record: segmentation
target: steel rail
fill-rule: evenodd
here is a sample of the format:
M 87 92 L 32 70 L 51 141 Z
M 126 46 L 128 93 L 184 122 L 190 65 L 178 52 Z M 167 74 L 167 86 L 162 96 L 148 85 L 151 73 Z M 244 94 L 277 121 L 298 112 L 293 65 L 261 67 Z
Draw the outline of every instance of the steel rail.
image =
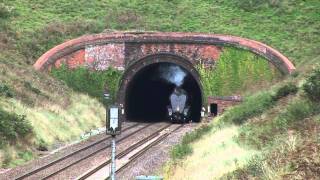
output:
M 16 178 L 14 179 L 19 180 L 21 180 L 33 175 L 56 164 L 79 153 L 84 151 L 105 141 L 112 138 L 110 137 L 112 136 L 107 136 L 109 137 L 105 137 L 97 141 L 86 146 L 75 151 L 64 156 L 53 161 L 34 170 L 31 170 L 31 171 L 24 174 L 23 175 Z M 124 129 L 123 131 L 128 131 L 128 130 L 133 128 L 139 125 L 139 123 L 135 123 L 135 124 Z
M 161 131 L 168 128 L 169 127 L 173 125 L 171 124 L 170 124 L 166 126 L 162 128 L 161 128 L 147 137 L 134 144 L 128 148 L 116 155 L 116 158 L 119 159 L 125 156 L 145 143 L 159 135 Z M 156 140 L 145 147 L 132 157 L 131 156 L 130 161 L 123 166 L 115 172 L 118 172 L 123 168 L 127 166 L 130 162 L 136 159 L 140 156 L 146 151 L 157 144 L 162 141 L 171 133 L 177 130 L 183 126 L 184 125 L 180 125 L 172 131 L 168 133 L 162 135 Z M 78 180 L 84 180 L 91 176 L 92 175 L 97 172 L 104 167 L 111 163 L 111 159 L 110 159 L 98 166 L 92 170 L 81 176 Z
M 128 159 L 131 160 L 117 170 L 116 173 L 119 173 L 121 171 L 130 164 L 138 158 L 142 156 L 145 152 L 154 146 L 158 144 L 162 141 L 172 133 L 183 127 L 183 125 L 181 125 L 179 126 L 173 130 L 168 133 L 162 135 L 156 140 L 148 145 L 142 149 L 137 153 Z
M 108 145 L 99 149 L 98 150 L 91 153 L 81 158 L 66 166 L 50 174 L 41 179 L 48 179 L 58 174 L 75 165 L 81 162 L 82 161 L 87 159 L 108 148 L 111 147 L 111 144 L 108 144 Z M 126 139 L 135 134 L 152 125 L 153 124 L 147 124 L 141 128 L 138 129 L 138 130 L 131 133 L 115 141 L 120 142 L 121 142 Z

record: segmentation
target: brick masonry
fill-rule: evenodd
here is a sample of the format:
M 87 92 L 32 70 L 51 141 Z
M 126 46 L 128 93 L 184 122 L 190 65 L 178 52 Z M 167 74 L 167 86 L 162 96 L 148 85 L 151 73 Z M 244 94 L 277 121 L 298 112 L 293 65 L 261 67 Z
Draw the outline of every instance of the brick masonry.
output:
M 217 106 L 217 114 L 220 114 L 224 112 L 227 108 L 238 104 L 242 102 L 242 97 L 240 96 L 218 96 L 214 97 L 209 97 L 207 98 L 208 106 L 210 106 L 210 104 L 216 104 Z M 211 114 L 213 113 L 212 111 Z M 209 107 L 208 109 L 210 109 Z
M 67 64 L 69 68 L 74 68 L 83 65 L 94 70 L 104 70 L 111 67 L 121 70 L 131 69 L 125 72 L 130 72 L 134 70 L 129 67 L 134 67 L 138 64 L 140 68 L 152 61 L 157 61 L 157 58 L 144 58 L 150 56 L 160 58 L 160 55 L 165 53 L 182 57 L 181 60 L 186 61 L 190 64 L 189 69 L 194 69 L 193 66 L 200 63 L 207 67 L 213 66 L 218 59 L 221 52 L 226 45 L 249 50 L 264 57 L 284 74 L 290 74 L 296 69 L 289 59 L 276 50 L 260 42 L 244 38 L 234 36 L 213 34 L 185 33 L 144 32 L 116 32 L 112 33 L 106 33 L 83 36 L 63 43 L 55 47 L 48 51 L 39 58 L 34 65 L 34 68 L 38 70 L 49 70 L 53 67 L 59 67 L 62 63 Z M 218 113 L 222 112 L 229 106 L 239 103 L 239 101 L 232 99 L 216 98 L 208 99 L 208 104 L 213 103 L 218 104 Z M 125 103 L 122 96 L 126 89 L 120 88 L 119 103 Z M 126 87 L 127 82 L 126 75 L 123 79 L 124 85 L 120 87 Z M 139 61 L 141 58 L 144 62 Z
M 124 70 L 129 67 L 131 63 L 148 55 L 160 53 L 166 53 L 175 54 L 184 57 L 193 64 L 201 63 L 208 67 L 214 65 L 224 45 L 233 46 L 249 50 L 266 58 L 281 71 L 286 74 L 293 72 L 296 69 L 289 59 L 274 49 L 262 43 L 252 40 L 234 36 L 210 34 L 186 33 L 174 33 L 148 32 L 140 33 L 117 32 L 113 33 L 107 33 L 83 36 L 66 42 L 53 48 L 40 57 L 34 65 L 37 70 L 47 70 L 54 66 L 59 67 L 62 63 L 66 63 L 71 69 L 80 65 L 84 65 L 92 69 L 99 70 L 103 70 L 109 67 L 113 67 L 120 70 Z

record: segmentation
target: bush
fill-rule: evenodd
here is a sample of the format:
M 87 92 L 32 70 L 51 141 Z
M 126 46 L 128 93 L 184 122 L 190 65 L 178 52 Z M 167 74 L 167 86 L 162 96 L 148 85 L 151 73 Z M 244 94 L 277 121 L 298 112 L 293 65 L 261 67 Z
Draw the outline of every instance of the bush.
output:
M 259 94 L 248 98 L 241 104 L 237 106 L 233 107 L 232 111 L 228 111 L 223 115 L 222 120 L 228 122 L 232 122 L 236 124 L 240 124 L 244 123 L 248 119 L 261 114 L 268 109 L 274 105 L 274 101 L 271 94 L 266 92 Z
M 0 96 L 4 96 L 7 97 L 12 98 L 14 97 L 14 93 L 11 88 L 7 85 L 5 84 L 1 84 L 0 82 Z
M 278 89 L 276 93 L 273 97 L 274 100 L 278 100 L 291 94 L 292 94 L 292 95 L 297 93 L 299 89 L 296 85 L 292 83 L 287 83 L 289 84 L 286 84 Z
M 91 96 L 96 98 L 103 102 L 103 93 L 106 82 L 110 91 L 112 101 L 114 101 L 116 97 L 116 94 L 118 90 L 119 82 L 121 76 L 121 72 L 117 70 L 110 68 L 104 71 L 92 71 L 84 67 L 79 67 L 75 69 L 70 70 L 66 65 L 62 65 L 60 68 L 54 69 L 51 72 L 52 75 L 57 78 L 64 81 L 67 85 L 77 91 L 82 93 L 86 93 Z
M 13 141 L 20 137 L 24 137 L 29 134 L 32 133 L 32 127 L 30 123 L 26 120 L 25 116 L 21 115 L 12 114 L 7 112 L 0 108 L 0 135 L 3 139 L 4 140 L 9 141 Z
M 309 76 L 307 77 L 306 81 L 303 86 L 303 90 L 304 90 L 307 96 L 311 101 L 316 102 L 320 102 L 320 69 L 318 66 L 318 68 L 313 70 Z

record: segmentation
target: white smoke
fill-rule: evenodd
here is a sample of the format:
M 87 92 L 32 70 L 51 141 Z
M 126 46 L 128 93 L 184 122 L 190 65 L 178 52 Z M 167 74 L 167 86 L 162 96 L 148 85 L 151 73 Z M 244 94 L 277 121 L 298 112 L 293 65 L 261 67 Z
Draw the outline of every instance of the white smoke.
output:
M 187 74 L 180 66 L 171 64 L 166 65 L 160 66 L 159 70 L 160 72 L 160 77 L 165 80 L 169 82 L 174 84 L 179 87 L 180 86 L 182 85 Z

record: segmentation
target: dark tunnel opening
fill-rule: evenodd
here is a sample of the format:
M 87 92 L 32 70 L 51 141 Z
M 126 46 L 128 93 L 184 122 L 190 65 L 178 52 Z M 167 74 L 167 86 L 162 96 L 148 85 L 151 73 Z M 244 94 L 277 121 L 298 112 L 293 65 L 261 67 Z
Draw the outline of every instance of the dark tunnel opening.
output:
M 168 121 L 168 112 L 167 108 L 170 103 L 169 97 L 177 86 L 178 85 L 188 93 L 188 103 L 190 107 L 190 119 L 195 122 L 200 122 L 200 114 L 202 103 L 202 98 L 201 89 L 198 83 L 191 73 L 181 66 L 173 63 L 161 62 L 146 66 L 136 73 L 128 85 L 128 88 L 126 89 L 125 104 L 126 113 L 125 114 L 127 120 L 132 121 L 142 121 L 147 122 L 164 121 Z M 183 71 L 183 77 L 179 76 L 179 71 Z M 171 81 L 167 79 L 172 77 L 174 77 Z M 166 71 L 164 76 L 162 70 Z

